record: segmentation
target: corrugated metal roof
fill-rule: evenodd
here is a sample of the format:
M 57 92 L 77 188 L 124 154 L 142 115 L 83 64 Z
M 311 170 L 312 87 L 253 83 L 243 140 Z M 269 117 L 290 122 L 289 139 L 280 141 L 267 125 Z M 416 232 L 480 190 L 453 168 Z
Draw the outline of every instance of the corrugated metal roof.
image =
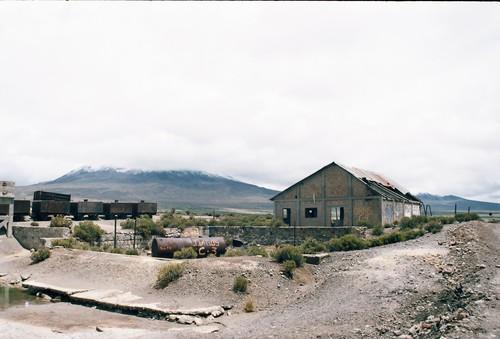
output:
M 336 163 L 337 165 L 343 168 L 358 178 L 362 180 L 365 178 L 370 181 L 376 182 L 384 186 L 389 187 L 396 189 L 405 194 L 410 192 L 409 190 L 395 182 L 394 180 L 387 178 L 387 177 L 375 172 L 362 169 L 354 167 L 351 167 Z
M 346 166 L 338 163 L 332 162 L 332 163 L 324 167 L 284 190 L 270 199 L 273 200 L 282 193 L 288 190 L 312 176 L 330 166 L 336 165 L 342 168 L 369 186 L 374 191 L 386 198 L 394 200 L 401 200 L 405 201 L 422 202 L 414 196 L 404 187 L 395 182 L 395 181 L 375 172 L 353 167 Z

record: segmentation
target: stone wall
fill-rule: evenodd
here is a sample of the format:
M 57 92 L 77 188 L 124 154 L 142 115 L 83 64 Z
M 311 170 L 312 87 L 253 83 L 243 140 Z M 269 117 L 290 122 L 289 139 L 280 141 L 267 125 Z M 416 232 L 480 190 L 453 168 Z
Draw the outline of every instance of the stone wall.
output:
M 133 244 L 134 242 L 133 237 L 133 233 L 123 232 L 117 232 L 117 248 L 133 248 Z M 106 246 L 113 246 L 114 242 L 114 233 L 105 233 L 101 238 L 101 245 Z M 143 249 L 149 246 L 150 241 L 143 239 L 141 235 L 136 235 L 135 242 L 136 249 Z
M 252 245 L 255 244 L 267 245 L 287 243 L 293 244 L 294 240 L 294 227 L 277 227 L 255 226 L 208 226 L 208 235 L 212 237 L 219 236 L 228 239 L 238 239 Z M 340 236 L 350 232 L 354 229 L 351 227 L 317 227 L 297 226 L 295 229 L 295 235 L 296 243 L 299 244 L 309 237 L 315 238 L 320 241 L 326 241 L 335 236 Z
M 29 226 L 13 226 L 13 235 L 22 246 L 27 249 L 37 249 L 41 247 L 45 244 L 45 238 L 62 238 L 70 236 L 70 229 L 66 227 L 51 227 Z

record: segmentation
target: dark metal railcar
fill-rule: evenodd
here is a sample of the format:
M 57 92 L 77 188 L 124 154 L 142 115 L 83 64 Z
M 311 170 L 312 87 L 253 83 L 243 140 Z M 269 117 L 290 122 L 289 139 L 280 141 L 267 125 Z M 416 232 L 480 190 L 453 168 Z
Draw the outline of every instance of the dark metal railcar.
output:
M 0 204 L 0 215 L 8 215 L 9 213 L 9 204 Z
M 133 217 L 137 216 L 137 203 L 133 203 L 121 202 L 116 201 L 111 203 L 103 203 L 103 213 L 106 219 L 122 218 Z
M 142 199 L 137 205 L 137 216 L 144 215 L 152 216 L 157 214 L 157 203 L 149 202 L 144 202 Z
M 69 194 L 65 194 L 52 192 L 40 191 L 35 191 L 33 196 L 33 200 L 36 201 L 40 200 L 61 201 L 70 201 L 71 199 L 71 195 Z
M 71 202 L 70 208 L 70 212 L 73 216 L 75 220 L 81 220 L 85 218 L 92 219 L 98 219 L 99 215 L 103 215 L 104 211 L 103 206 L 103 202 L 91 202 L 85 199 L 83 201 L 75 202 Z
M 30 210 L 31 204 L 29 200 L 14 200 L 14 221 L 24 221 L 25 217 L 30 215 Z
M 38 221 L 49 220 L 51 216 L 63 215 L 64 216 L 70 214 L 70 201 L 60 201 L 42 200 L 40 201 L 33 201 L 32 206 L 32 220 Z

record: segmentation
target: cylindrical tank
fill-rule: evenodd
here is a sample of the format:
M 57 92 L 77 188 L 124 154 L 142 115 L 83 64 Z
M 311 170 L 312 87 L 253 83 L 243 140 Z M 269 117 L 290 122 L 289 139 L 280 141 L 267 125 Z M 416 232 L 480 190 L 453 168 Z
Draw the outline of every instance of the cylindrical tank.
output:
M 198 254 L 198 257 L 205 257 L 209 254 L 214 254 L 218 256 L 225 253 L 226 249 L 226 244 L 223 237 L 202 237 L 198 238 L 154 238 L 152 242 L 152 257 L 160 257 L 173 258 L 174 252 L 186 247 L 193 247 Z

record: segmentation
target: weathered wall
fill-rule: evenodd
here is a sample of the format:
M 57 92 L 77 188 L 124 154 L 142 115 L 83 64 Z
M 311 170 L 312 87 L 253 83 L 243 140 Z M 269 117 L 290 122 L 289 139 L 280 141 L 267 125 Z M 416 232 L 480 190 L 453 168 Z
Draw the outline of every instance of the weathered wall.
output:
M 43 246 L 45 242 L 43 238 L 61 238 L 69 236 L 70 232 L 69 228 L 63 227 L 51 227 L 29 226 L 13 226 L 13 235 L 22 246 L 27 249 L 37 249 Z
M 365 221 L 373 225 L 382 224 L 381 199 L 362 182 L 341 167 L 334 165 L 310 176 L 294 187 L 277 197 L 274 202 L 274 213 L 277 218 L 283 219 L 283 208 L 291 208 L 291 225 L 304 226 L 331 226 L 331 207 L 344 207 L 344 226 L 358 225 L 360 221 Z M 305 218 L 305 212 L 306 208 L 317 208 L 317 218 Z
M 293 243 L 294 239 L 294 227 L 276 227 L 254 226 L 246 226 L 242 227 L 234 226 L 208 226 L 208 235 L 212 237 L 219 236 L 228 239 L 239 239 L 251 244 L 269 245 L 287 243 Z M 295 238 L 297 243 L 300 243 L 309 237 L 322 241 L 326 241 L 335 236 L 340 236 L 351 231 L 352 227 L 305 227 L 295 227 Z
M 117 247 L 120 248 L 133 249 L 134 240 L 133 233 L 117 232 Z M 101 245 L 106 246 L 114 246 L 114 233 L 105 233 L 101 238 Z M 135 249 L 143 249 L 150 246 L 149 245 L 151 241 L 145 240 L 140 235 L 136 235 L 135 244 Z
M 395 221 L 400 221 L 404 216 L 408 217 L 420 215 L 420 205 L 416 204 L 406 204 L 406 203 L 383 200 L 382 203 L 382 224 L 391 224 Z

